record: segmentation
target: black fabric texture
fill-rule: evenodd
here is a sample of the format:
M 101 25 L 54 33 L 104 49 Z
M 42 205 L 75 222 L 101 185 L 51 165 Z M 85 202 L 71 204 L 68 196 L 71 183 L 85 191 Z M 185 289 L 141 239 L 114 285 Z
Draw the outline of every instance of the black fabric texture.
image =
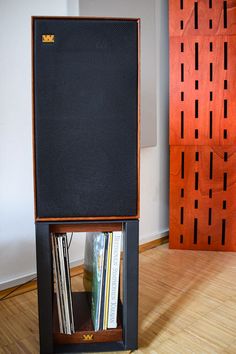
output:
M 34 86 L 35 108 L 35 141 L 37 208 L 37 217 L 44 217 L 132 216 L 137 214 L 137 93 L 138 79 L 137 75 L 138 59 L 137 21 L 58 19 L 35 19 L 34 30 Z M 54 43 L 42 43 L 42 34 L 53 34 L 55 39 Z

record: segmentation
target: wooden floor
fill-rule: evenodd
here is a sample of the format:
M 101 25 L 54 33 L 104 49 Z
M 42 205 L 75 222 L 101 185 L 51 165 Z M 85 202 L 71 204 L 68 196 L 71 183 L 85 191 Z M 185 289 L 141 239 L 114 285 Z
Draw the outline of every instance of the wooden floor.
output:
M 139 315 L 140 319 L 139 330 L 139 349 L 135 353 L 165 354 L 178 353 L 236 353 L 236 253 L 231 253 L 169 250 L 167 244 L 140 254 L 140 284 Z M 0 353 L 39 353 L 37 317 L 37 301 L 36 290 L 28 293 L 0 302 Z M 73 278 L 73 287 L 78 289 L 81 285 L 81 278 Z

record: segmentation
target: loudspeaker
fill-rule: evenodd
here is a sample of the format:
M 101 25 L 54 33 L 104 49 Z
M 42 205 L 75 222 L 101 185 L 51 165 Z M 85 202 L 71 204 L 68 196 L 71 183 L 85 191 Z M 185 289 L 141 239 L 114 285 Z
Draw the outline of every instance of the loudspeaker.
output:
M 34 159 L 35 221 L 71 220 L 134 219 L 139 218 L 139 63 L 139 19 L 63 17 L 32 17 L 33 104 L 33 141 Z

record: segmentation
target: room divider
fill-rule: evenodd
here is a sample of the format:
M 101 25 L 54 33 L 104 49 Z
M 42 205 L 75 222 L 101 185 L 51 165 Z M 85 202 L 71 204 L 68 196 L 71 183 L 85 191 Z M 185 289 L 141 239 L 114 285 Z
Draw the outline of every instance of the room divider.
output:
M 182 249 L 214 250 L 231 251 L 236 250 L 236 198 L 236 104 L 235 100 L 236 86 L 236 1 L 188 0 L 169 0 L 170 60 L 170 202 L 170 247 Z

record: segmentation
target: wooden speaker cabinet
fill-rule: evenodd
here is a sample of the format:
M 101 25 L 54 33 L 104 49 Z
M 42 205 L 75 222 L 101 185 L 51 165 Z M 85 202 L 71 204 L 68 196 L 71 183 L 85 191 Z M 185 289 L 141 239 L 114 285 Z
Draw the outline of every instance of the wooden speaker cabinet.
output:
M 35 206 L 35 217 L 36 221 L 102 219 L 138 219 L 139 215 L 139 58 L 139 20 L 133 19 L 74 18 L 68 17 L 52 18 L 35 17 L 33 21 L 33 139 L 34 155 Z
M 169 0 L 169 6 L 170 13 L 169 20 L 170 42 L 170 188 L 170 247 L 184 249 L 236 251 L 236 197 L 236 171 L 235 167 L 236 157 L 236 106 L 235 102 L 236 78 L 236 1 L 188 0 Z
M 33 112 L 33 137 L 37 270 L 39 318 L 40 350 L 41 354 L 58 353 L 99 352 L 121 350 L 135 350 L 138 345 L 138 255 L 139 233 L 139 182 L 140 136 L 139 61 L 140 57 L 139 32 L 139 19 L 67 17 L 32 17 Z M 51 233 L 116 231 L 123 230 L 122 294 L 120 298 L 118 328 L 98 331 L 94 331 L 91 318 L 90 306 L 84 292 L 72 294 L 74 301 L 75 333 L 68 335 L 59 333 L 53 285 L 53 271 Z

